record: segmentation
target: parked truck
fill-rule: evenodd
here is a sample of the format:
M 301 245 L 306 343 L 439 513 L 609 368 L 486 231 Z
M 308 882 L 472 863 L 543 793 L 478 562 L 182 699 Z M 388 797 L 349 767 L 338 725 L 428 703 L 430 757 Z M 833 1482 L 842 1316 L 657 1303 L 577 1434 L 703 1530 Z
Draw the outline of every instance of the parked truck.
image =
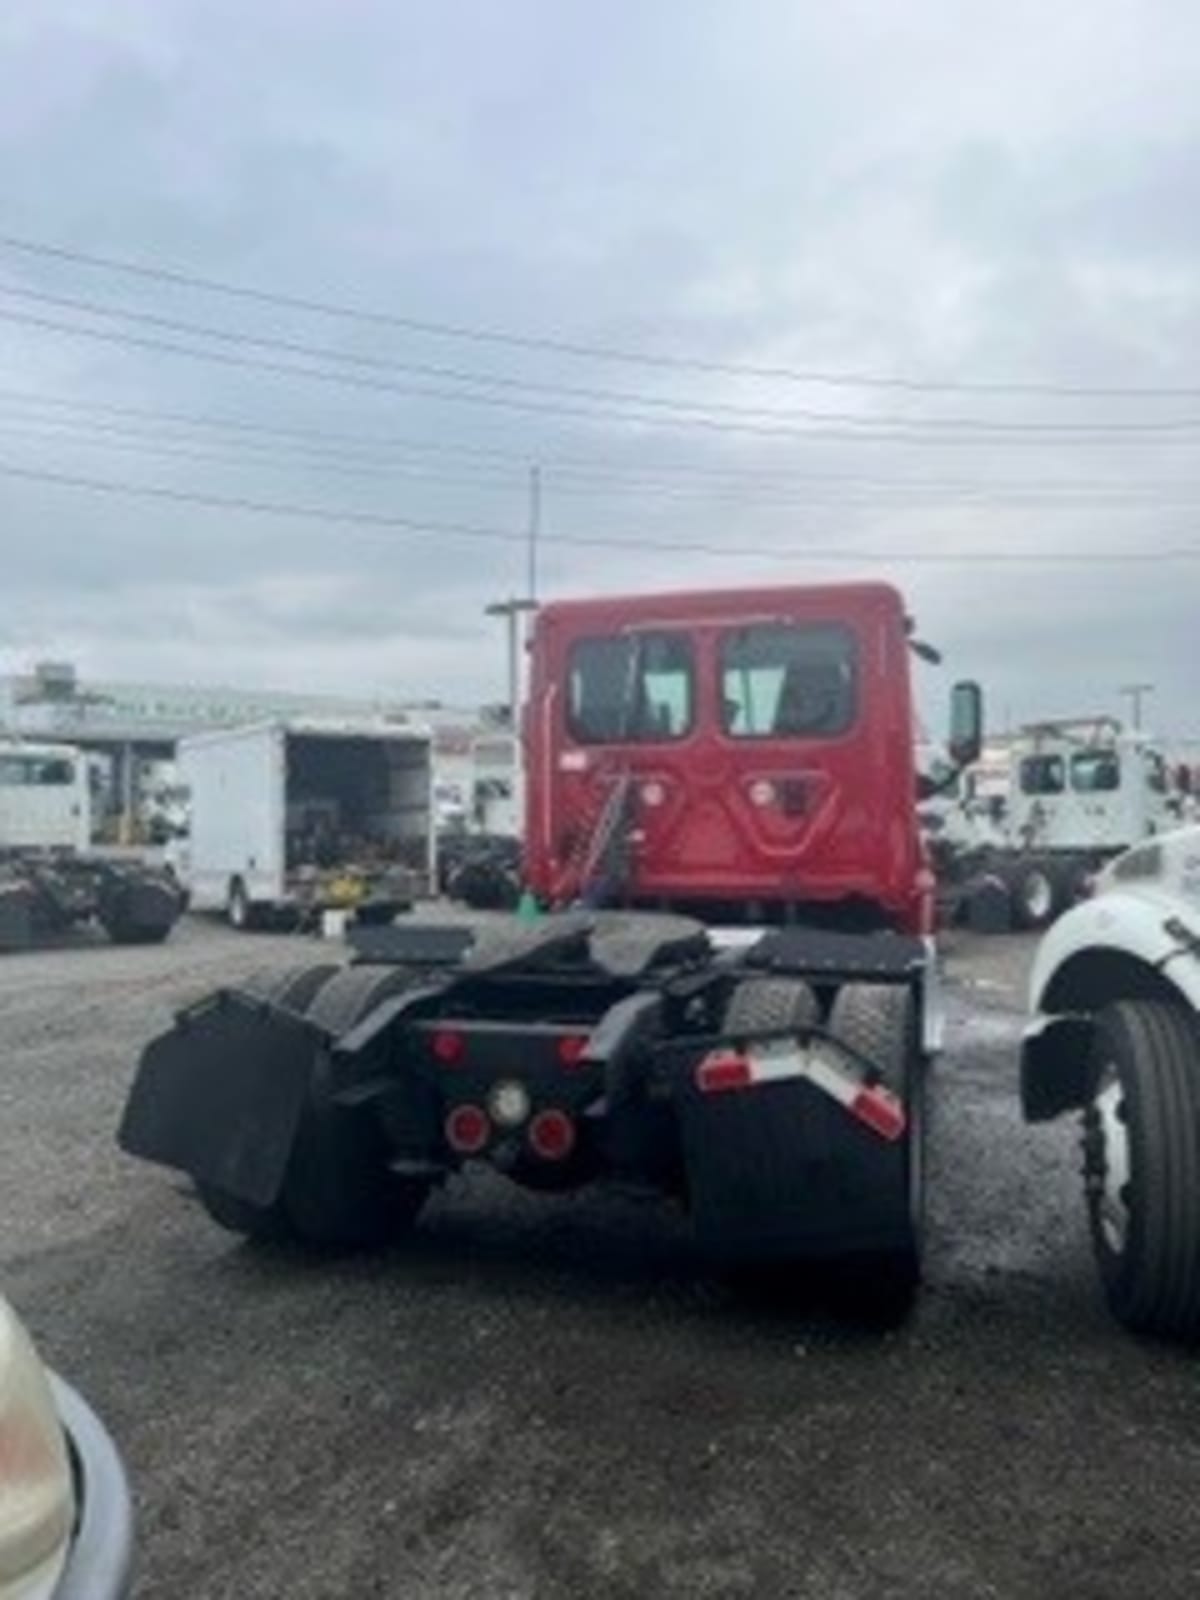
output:
M 954 805 L 939 819 L 934 853 L 951 905 L 983 929 L 1043 929 L 1076 901 L 1103 867 L 1123 850 L 1179 824 L 1184 798 L 1176 792 L 1160 743 L 1146 734 L 1125 731 L 1115 718 L 1097 717 L 1044 722 L 1025 728 L 1000 752 L 962 776 Z
M 1022 1095 L 1026 1119 L 1036 1123 L 1075 1113 L 1082 1122 L 1084 1191 L 1097 1267 L 1108 1303 L 1116 1317 L 1135 1331 L 1197 1339 L 1200 1334 L 1200 826 L 1165 833 L 1120 856 L 1103 872 L 1094 895 L 1059 920 L 1042 941 L 1031 979 L 1031 1021 L 1023 1044 Z
M 275 922 L 310 925 L 327 909 L 351 910 L 359 920 L 387 920 L 430 890 L 434 869 L 431 737 L 427 730 L 408 725 L 344 720 L 328 721 L 292 719 L 205 733 L 179 742 L 179 772 L 189 795 L 189 832 L 185 847 L 177 852 L 177 869 L 193 910 L 222 912 L 234 928 L 245 930 Z
M 352 964 L 302 966 L 223 989 L 192 1007 L 144 1052 L 120 1131 L 127 1151 L 190 1173 L 213 1220 L 251 1238 L 353 1246 L 387 1237 L 416 1217 L 429 1192 L 468 1162 L 482 1161 L 532 1189 L 567 1189 L 604 1177 L 652 1186 L 688 1209 L 699 1242 L 721 1259 L 764 1268 L 786 1281 L 813 1259 L 836 1260 L 835 1278 L 876 1312 L 895 1316 L 911 1302 L 922 1259 L 924 1066 L 939 1044 L 941 1022 L 932 934 L 935 888 L 917 823 L 908 623 L 899 594 L 882 584 L 639 596 L 546 605 L 535 620 L 526 718 L 525 884 L 546 914 L 357 929 Z M 977 685 L 955 686 L 951 751 L 961 765 L 979 754 L 981 707 Z
M 181 912 L 180 897 L 163 871 L 137 859 L 108 857 L 92 848 L 90 783 L 86 755 L 72 746 L 3 739 L 0 743 L 0 950 L 20 949 L 88 922 L 99 924 L 118 943 L 156 943 L 166 938 Z

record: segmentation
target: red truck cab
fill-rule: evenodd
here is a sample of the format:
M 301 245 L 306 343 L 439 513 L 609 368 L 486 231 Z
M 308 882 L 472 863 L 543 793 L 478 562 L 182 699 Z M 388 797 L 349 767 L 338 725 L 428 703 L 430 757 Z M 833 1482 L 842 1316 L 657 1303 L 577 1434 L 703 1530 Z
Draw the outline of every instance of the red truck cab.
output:
M 901 595 L 883 582 L 644 595 L 547 604 L 536 618 L 526 718 L 526 877 L 529 888 L 549 906 L 584 900 L 695 911 L 711 920 L 814 921 L 848 929 L 892 928 L 909 933 L 928 932 L 933 886 L 918 827 L 908 624 Z

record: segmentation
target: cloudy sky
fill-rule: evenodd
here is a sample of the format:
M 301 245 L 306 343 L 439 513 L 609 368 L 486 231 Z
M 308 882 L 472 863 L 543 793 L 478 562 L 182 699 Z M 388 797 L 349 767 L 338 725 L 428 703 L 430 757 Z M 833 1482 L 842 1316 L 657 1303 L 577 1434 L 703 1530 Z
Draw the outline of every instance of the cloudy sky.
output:
M 1119 684 L 1154 682 L 1153 720 L 1170 731 L 1200 730 L 1200 98 L 1200 9 L 1190 0 L 844 0 L 836 7 L 789 0 L 454 0 L 417 6 L 335 0 L 6 0 L 0 34 L 0 671 L 66 655 L 92 675 L 413 695 L 468 702 L 502 693 L 503 650 L 483 605 L 524 588 L 529 466 L 542 470 L 542 594 L 881 575 L 896 580 L 955 671 L 984 679 L 994 720 L 1119 708 Z M 79 257 L 129 262 L 167 275 L 125 273 Z

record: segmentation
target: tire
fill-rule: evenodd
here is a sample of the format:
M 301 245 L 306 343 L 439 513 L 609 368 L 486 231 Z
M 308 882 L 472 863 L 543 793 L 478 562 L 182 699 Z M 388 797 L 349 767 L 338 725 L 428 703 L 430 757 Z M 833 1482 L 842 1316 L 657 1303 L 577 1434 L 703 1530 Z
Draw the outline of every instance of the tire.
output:
M 315 997 L 318 990 L 340 970 L 338 965 L 330 963 L 295 965 L 282 969 L 258 969 L 237 985 L 238 991 L 249 998 L 301 1014 L 305 1013 Z
M 726 1032 L 735 1035 L 741 1030 L 751 1033 L 774 1028 L 803 1027 L 818 1020 L 819 1007 L 812 989 L 805 983 L 792 979 L 764 977 L 743 980 L 735 988 L 726 1010 L 723 1026 Z
M 268 1206 L 255 1206 L 202 1183 L 197 1186 L 204 1209 L 219 1225 L 257 1241 L 271 1243 L 291 1241 L 320 1251 L 343 1251 L 379 1246 L 413 1225 L 432 1185 L 426 1180 L 398 1179 L 388 1168 L 389 1151 L 384 1136 L 370 1114 L 337 1106 L 332 1102 L 328 1055 L 322 1051 L 315 1058 L 308 1104 L 303 1111 L 279 1196 Z M 414 980 L 403 968 L 360 966 L 336 969 L 312 994 L 305 1016 L 336 1038 L 350 1029 L 381 1000 L 397 993 Z M 293 969 L 294 991 L 310 981 L 315 969 Z
M 1062 902 L 1060 879 L 1052 864 L 1043 860 L 1036 859 L 1014 864 L 1008 875 L 1014 923 L 1017 928 L 1026 931 L 1041 931 L 1051 924 L 1061 908 Z
M 907 1315 L 920 1284 L 924 1223 L 925 1151 L 925 1065 L 917 1047 L 915 1007 L 910 989 L 899 985 L 848 983 L 838 989 L 829 1017 L 829 1032 L 871 1061 L 879 1069 L 880 1081 L 901 1099 L 909 1126 L 904 1134 L 902 1171 L 895 1195 L 895 1243 L 887 1248 L 844 1257 L 836 1272 L 835 1289 L 843 1308 L 875 1324 L 894 1325 Z
M 1098 1016 L 1092 1053 L 1093 1093 L 1084 1115 L 1084 1162 L 1085 1192 L 1094 1252 L 1107 1303 L 1115 1317 L 1133 1331 L 1195 1340 L 1200 1334 L 1200 1028 L 1194 1015 L 1169 1001 L 1117 1001 Z
M 261 910 L 252 903 L 241 879 L 237 878 L 231 882 L 227 896 L 226 919 L 231 927 L 240 932 L 254 931 L 261 926 L 262 916 Z

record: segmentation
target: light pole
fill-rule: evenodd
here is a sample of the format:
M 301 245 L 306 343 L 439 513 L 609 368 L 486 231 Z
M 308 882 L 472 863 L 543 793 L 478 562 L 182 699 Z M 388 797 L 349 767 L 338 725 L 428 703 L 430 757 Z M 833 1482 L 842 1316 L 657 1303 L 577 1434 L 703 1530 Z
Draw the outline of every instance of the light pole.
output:
M 519 619 L 522 614 L 537 610 L 537 602 L 531 598 L 514 597 L 487 605 L 484 612 L 487 616 L 507 619 L 507 671 L 508 675 L 507 698 L 511 728 L 515 736 L 518 727 L 520 692 L 519 655 L 520 641 L 520 628 Z
M 1129 699 L 1131 704 L 1131 712 L 1132 726 L 1134 732 L 1140 732 L 1142 725 L 1142 705 L 1144 697 L 1154 692 L 1156 686 L 1151 683 L 1131 683 L 1120 687 L 1118 692 Z

